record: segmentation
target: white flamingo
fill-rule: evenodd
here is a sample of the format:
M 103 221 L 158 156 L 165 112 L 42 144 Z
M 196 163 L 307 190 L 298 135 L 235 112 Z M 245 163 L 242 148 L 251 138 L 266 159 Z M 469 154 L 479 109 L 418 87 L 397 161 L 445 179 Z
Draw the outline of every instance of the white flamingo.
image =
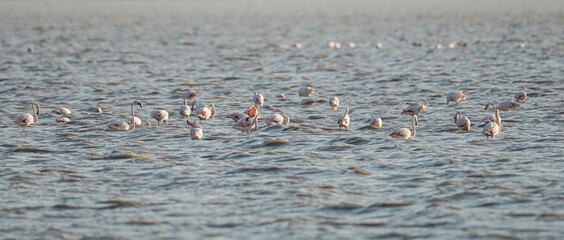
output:
M 349 109 L 347 106 L 345 114 L 339 117 L 337 122 L 339 126 L 340 130 L 342 130 L 343 126 L 345 129 L 345 134 L 347 131 L 347 129 L 350 123 L 349 110 Z
M 457 92 L 452 92 L 447 94 L 447 104 L 448 106 L 449 102 L 454 102 L 458 105 L 460 100 L 464 99 L 469 95 L 466 93 L 464 93 L 461 91 Z
M 257 115 L 254 113 L 249 116 L 249 117 L 242 119 L 241 119 L 238 121 L 233 126 L 234 129 L 241 130 L 244 134 L 245 132 L 249 134 L 250 134 L 250 130 L 258 130 L 257 123 Z
M 109 124 L 108 125 L 108 126 L 110 130 L 119 131 L 130 131 L 134 129 L 136 125 L 134 121 L 131 125 L 129 124 L 125 121 L 116 121 Z M 134 119 L 135 119 L 134 111 L 134 107 L 135 105 L 139 105 L 142 109 L 143 107 L 142 103 L 141 103 L 137 101 L 133 101 L 132 105 L 131 106 L 131 114 L 132 114 L 131 118 Z
M 286 114 L 284 111 L 277 109 L 278 113 L 275 114 L 267 117 L 265 118 L 265 122 L 270 125 L 279 126 L 289 125 L 290 119 Z
M 161 123 L 161 121 L 164 122 L 164 125 L 167 125 L 168 121 L 169 114 L 167 111 L 163 110 L 156 110 L 151 113 L 151 117 L 152 117 L 158 121 L 158 125 L 162 124 Z
M 499 109 L 496 109 L 496 118 L 495 122 L 490 122 L 484 126 L 482 131 L 483 133 L 486 137 L 488 140 L 490 136 L 492 141 L 494 137 L 500 133 L 501 129 L 501 119 L 499 113 Z
M 57 118 L 55 121 L 59 123 L 66 123 L 71 121 L 69 118 L 65 117 L 59 117 L 61 118 Z
M 301 88 L 300 88 L 298 92 L 299 94 L 299 96 L 309 96 L 316 90 L 310 87 L 303 87 Z
M 412 125 L 413 133 L 407 128 L 401 128 L 398 130 L 396 130 L 389 134 L 389 136 L 397 138 L 402 138 L 407 140 L 412 139 L 414 138 L 416 134 L 416 130 L 415 126 L 417 122 L 417 115 L 413 115 L 412 121 Z
M 200 119 L 200 123 L 203 120 L 207 121 L 209 119 L 215 114 L 215 105 L 213 105 L 210 107 L 209 107 L 206 105 L 202 106 L 204 107 L 200 107 L 196 108 L 196 116 Z
M 415 115 L 416 116 L 425 111 L 426 111 L 427 107 L 428 107 L 428 103 L 426 99 L 422 99 L 423 102 L 419 101 L 418 103 L 414 104 L 412 104 L 409 106 L 404 110 L 403 110 L 401 114 L 411 115 Z M 415 118 L 416 124 L 418 123 L 417 118 Z
M 52 111 L 52 112 L 60 115 L 67 115 L 73 113 L 70 110 L 64 107 L 62 107 L 60 108 Z
M 505 101 L 496 106 L 495 104 L 491 103 L 486 104 L 485 109 L 487 111 L 490 106 L 500 110 L 503 111 L 510 111 L 520 106 L 520 103 L 512 100 L 507 100 L 509 101 Z
M 39 103 L 36 102 L 32 103 L 32 109 L 33 115 L 26 113 L 18 116 L 15 120 L 15 124 L 22 126 L 23 130 L 24 133 L 26 128 L 27 127 L 31 125 L 35 125 L 38 121 L 38 115 L 40 112 L 40 107 Z
M 197 91 L 187 91 L 183 93 L 183 98 L 185 99 L 189 99 L 191 100 L 199 96 L 196 92 Z
M 457 127 L 462 131 L 470 131 L 471 123 L 471 121 L 466 117 L 462 117 L 461 113 L 459 112 L 457 112 L 454 117 L 454 121 Z
M 254 104 L 258 107 L 256 108 L 262 108 L 262 107 L 264 104 L 264 99 L 263 95 L 258 93 L 259 92 L 255 92 L 254 97 L 253 95 L 253 100 Z
M 338 110 L 339 103 L 339 99 L 335 96 L 336 97 L 331 97 L 329 100 L 329 104 L 332 110 L 334 111 Z
M 369 123 L 370 127 L 375 128 L 381 128 L 382 126 L 382 119 L 379 117 L 374 117 L 373 115 L 373 117 L 369 119 Z
M 201 140 L 201 139 L 203 135 L 203 129 L 201 125 L 197 122 L 195 121 L 191 122 L 190 120 L 187 120 L 187 124 L 192 127 L 191 130 L 191 139 L 194 140 Z
M 522 103 L 527 99 L 527 93 L 524 91 L 520 92 L 517 92 L 514 96 L 517 102 Z
M 179 108 L 179 115 L 180 115 L 182 119 L 187 118 L 189 118 L 191 114 L 191 110 L 189 106 L 188 107 L 188 102 L 187 98 L 184 98 L 184 105 L 181 105 Z
M 151 123 L 150 122 L 145 120 L 146 121 L 142 121 L 140 118 L 136 117 L 134 119 L 136 127 L 137 126 L 146 125 L 151 126 Z M 126 121 L 129 125 L 133 124 L 132 122 L 132 118 L 130 117 L 128 117 Z

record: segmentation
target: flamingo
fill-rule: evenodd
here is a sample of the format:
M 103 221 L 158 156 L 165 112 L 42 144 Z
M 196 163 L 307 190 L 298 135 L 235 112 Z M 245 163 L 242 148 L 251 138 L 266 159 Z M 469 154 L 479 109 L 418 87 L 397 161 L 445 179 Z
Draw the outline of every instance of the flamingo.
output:
M 196 108 L 196 116 L 200 119 L 200 123 L 203 120 L 207 121 L 209 119 L 215 114 L 215 105 L 213 105 L 210 107 L 209 107 L 206 105 L 202 106 L 204 107 L 200 107 Z
M 250 108 L 246 111 L 244 113 L 248 116 L 249 116 L 254 113 L 255 113 L 260 120 L 261 116 L 261 115 L 257 108 L 253 103 Z
M 376 46 L 379 50 L 380 49 L 383 47 L 383 44 L 379 42 L 376 44 Z
M 402 138 L 408 140 L 412 139 L 414 138 L 416 134 L 416 130 L 415 126 L 417 123 L 417 115 L 413 115 L 412 121 L 412 125 L 413 133 L 407 128 L 401 128 L 398 130 L 396 130 L 389 134 L 389 136 L 398 138 Z
M 203 135 L 203 129 L 201 125 L 197 122 L 195 121 L 191 122 L 190 120 L 187 120 L 187 124 L 192 127 L 191 132 L 191 139 L 194 140 L 201 140 L 201 139 Z
M 459 112 L 457 112 L 454 117 L 454 121 L 457 127 L 462 131 L 470 131 L 471 123 L 471 121 L 466 117 L 462 117 L 461 113 Z
M 312 105 L 316 104 L 316 101 L 312 98 L 305 98 L 307 99 L 303 99 L 301 102 L 302 105 Z
M 15 123 L 23 128 L 23 132 L 25 132 L 26 127 L 30 126 L 31 125 L 35 125 L 38 121 L 38 115 L 40 112 L 40 107 L 39 103 L 35 102 L 33 103 L 32 104 L 32 111 L 34 115 L 27 113 L 20 115 L 16 118 Z
M 403 110 L 401 114 L 411 115 L 415 115 L 416 116 L 425 111 L 426 111 L 427 107 L 428 107 L 428 103 L 426 99 L 422 99 L 424 103 L 423 104 L 420 100 L 418 103 L 414 104 L 412 104 L 409 106 L 404 110 Z M 415 118 L 416 123 L 418 123 L 417 118 Z
M 347 129 L 350 123 L 349 110 L 349 109 L 347 106 L 345 114 L 339 117 L 337 122 L 339 125 L 341 131 L 343 126 L 345 129 L 345 134 L 347 131 Z
M 129 124 L 125 121 L 116 121 L 109 124 L 108 123 L 108 128 L 109 126 L 110 130 L 119 131 L 130 131 L 134 129 L 136 125 L 134 121 L 131 125 Z M 134 111 L 134 107 L 135 105 L 139 105 L 142 109 L 143 107 L 142 103 L 141 103 L 137 101 L 133 101 L 132 105 L 131 106 L 131 114 L 132 114 L 131 118 L 134 119 L 135 119 Z
M 499 113 L 499 109 L 496 109 L 496 118 L 495 122 L 491 122 L 487 124 L 484 126 L 482 131 L 488 140 L 489 138 L 490 136 L 492 141 L 494 137 L 500 133 L 501 129 L 501 119 Z
M 242 119 L 241 119 L 234 124 L 233 127 L 234 129 L 241 130 L 244 134 L 246 131 L 249 135 L 250 134 L 250 130 L 258 130 L 257 123 L 257 115 L 254 113 L 249 116 L 249 117 Z
M 469 95 L 466 93 L 464 93 L 461 91 L 457 92 L 452 92 L 447 94 L 447 106 L 451 101 L 456 103 L 458 105 L 460 100 L 464 99 Z
M 379 117 L 375 117 L 373 116 L 370 120 L 369 118 L 369 123 L 370 127 L 375 128 L 381 128 L 382 126 L 382 119 Z
M 259 92 L 255 92 L 254 96 L 253 97 L 253 101 L 255 105 L 259 108 L 263 108 L 262 107 L 264 103 L 264 99 L 263 95 L 258 93 Z
M 52 111 L 52 112 L 60 115 L 67 115 L 73 113 L 70 110 L 64 107 L 62 107 L 60 108 Z
M 517 102 L 522 103 L 527 99 L 527 93 L 524 91 L 520 92 L 517 92 L 514 96 Z
M 191 100 L 199 96 L 196 92 L 197 91 L 187 91 L 183 93 L 183 98 L 185 99 L 189 99 Z
M 300 88 L 298 92 L 299 94 L 299 96 L 309 96 L 316 90 L 310 87 L 303 87 L 301 88 Z
M 280 126 L 287 125 L 289 124 L 290 120 L 290 119 L 286 114 L 284 111 L 277 109 L 276 111 L 280 112 L 267 117 L 266 116 L 265 122 L 270 125 Z
M 250 115 L 248 115 L 244 113 L 231 113 L 233 114 L 229 114 L 226 116 L 232 119 L 236 122 L 241 119 L 244 118 L 248 117 Z
M 188 105 L 187 106 L 188 102 L 187 98 L 184 98 L 184 105 L 181 105 L 179 108 L 179 113 L 182 119 L 187 118 L 189 118 L 191 114 L 191 110 L 189 106 Z
M 160 125 L 161 121 L 163 121 L 165 126 L 167 124 L 169 115 L 167 111 L 163 110 L 156 110 L 151 113 L 151 117 L 152 117 L 158 121 L 158 125 Z
M 137 126 L 146 125 L 151 126 L 151 123 L 150 122 L 145 120 L 146 121 L 142 121 L 140 118 L 136 117 L 134 119 L 136 127 Z M 127 123 L 131 125 L 132 123 L 131 117 L 128 117 L 126 121 Z
M 331 97 L 329 100 L 329 104 L 332 110 L 334 111 L 338 110 L 339 103 L 339 99 L 335 96 L 336 97 Z
M 71 121 L 69 118 L 65 117 L 59 117 L 61 118 L 57 118 L 55 121 L 59 123 L 66 123 Z
M 491 103 L 486 104 L 485 109 L 486 110 L 491 106 L 502 111 L 510 111 L 520 106 L 520 103 L 512 100 L 508 100 L 501 103 L 496 107 L 495 104 Z

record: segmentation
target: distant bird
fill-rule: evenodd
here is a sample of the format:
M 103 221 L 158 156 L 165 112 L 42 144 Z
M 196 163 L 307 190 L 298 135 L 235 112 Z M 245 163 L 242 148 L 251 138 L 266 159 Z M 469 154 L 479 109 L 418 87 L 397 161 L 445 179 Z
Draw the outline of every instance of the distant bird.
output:
M 298 92 L 299 94 L 299 96 L 309 96 L 316 90 L 310 87 L 303 87 L 301 88 L 300 88 Z
M 92 107 L 88 109 L 89 112 L 98 113 L 102 113 L 102 109 L 99 107 Z
M 461 91 L 457 92 L 451 92 L 447 94 L 447 104 L 448 106 L 449 102 L 454 102 L 458 105 L 460 100 L 464 99 L 469 95 L 466 93 L 464 93 Z
M 436 44 L 435 49 L 439 50 L 443 47 L 442 46 L 441 44 Z
M 187 99 L 191 100 L 194 99 L 199 96 L 196 92 L 197 91 L 187 91 L 183 93 L 183 99 Z
M 57 118 L 55 121 L 59 123 L 66 123 L 71 121 L 69 118 L 65 117 L 59 117 L 61 118 Z
M 471 121 L 466 117 L 462 117 L 461 113 L 459 112 L 457 112 L 454 117 L 454 121 L 457 127 L 462 131 L 470 131 L 471 123 Z
M 241 130 L 244 134 L 245 132 L 249 134 L 250 134 L 250 131 L 254 129 L 258 129 L 257 124 L 257 115 L 254 113 L 249 116 L 249 117 L 242 119 L 241 119 L 234 124 L 233 127 L 234 129 Z
M 527 93 L 524 91 L 520 92 L 517 92 L 514 96 L 517 102 L 522 103 L 527 99 Z
M 283 94 L 280 94 L 276 95 L 276 98 L 285 99 L 285 95 Z
M 312 98 L 305 98 L 307 99 L 303 99 L 301 102 L 302 105 L 312 105 L 316 104 L 316 101 Z
M 337 110 L 338 110 L 339 103 L 339 99 L 336 97 L 331 97 L 329 100 L 329 104 L 332 110 L 336 111 Z
M 190 120 L 187 120 L 187 124 L 192 127 L 191 132 L 191 139 L 194 140 L 201 140 L 201 139 L 203 135 L 203 129 L 201 125 L 197 122 L 195 121 L 191 122 Z
M 180 115 L 182 119 L 187 118 L 189 118 L 191 114 L 191 110 L 189 106 L 188 105 L 188 100 L 189 99 L 185 98 L 182 100 L 184 101 L 184 105 L 179 106 L 179 115 Z
M 350 42 L 346 45 L 350 48 L 356 48 L 356 44 L 354 42 Z
M 486 104 L 485 109 L 487 111 L 490 106 L 500 110 L 503 111 L 510 111 L 520 106 L 521 104 L 517 102 L 510 100 L 506 101 L 505 101 L 496 106 L 495 104 L 491 103 Z
M 491 136 L 491 140 L 493 140 L 495 136 L 499 134 L 501 130 L 501 119 L 499 113 L 499 109 L 496 109 L 496 118 L 495 122 L 490 122 L 484 126 L 482 131 L 483 133 L 486 137 L 488 140 Z
M 448 48 L 452 48 L 451 49 L 456 47 L 456 42 L 452 42 L 448 44 Z
M 375 128 L 381 128 L 382 126 L 382 119 L 379 117 L 374 117 L 373 115 L 373 117 L 369 119 L 369 123 L 370 127 Z
M 398 130 L 394 130 L 391 134 L 390 132 L 389 136 L 397 138 L 402 138 L 407 140 L 412 139 L 414 138 L 416 134 L 416 130 L 415 126 L 417 122 L 417 115 L 413 115 L 412 121 L 412 125 L 413 133 L 407 128 L 401 128 Z
M 277 113 L 271 116 L 266 117 L 264 120 L 267 124 L 271 125 L 280 126 L 288 125 L 290 121 L 290 119 L 286 114 L 284 111 L 280 110 L 276 110 L 280 113 Z
M 339 117 L 337 121 L 339 127 L 341 131 L 344 126 L 345 130 L 345 134 L 347 131 L 347 129 L 350 123 L 349 110 L 349 109 L 347 106 L 345 114 Z
M 40 112 L 40 107 L 39 103 L 35 102 L 33 103 L 32 104 L 32 111 L 34 115 L 27 113 L 20 115 L 15 119 L 15 124 L 21 126 L 22 126 L 23 130 L 24 133 L 27 126 L 38 124 L 38 115 Z
M 161 121 L 164 122 L 164 125 L 167 125 L 168 121 L 169 114 L 167 111 L 163 110 L 156 110 L 151 113 L 151 117 L 157 120 L 159 126 L 161 123 Z
M 60 108 L 52 111 L 52 112 L 60 115 L 67 115 L 73 113 L 70 110 L 64 107 L 62 107 Z
M 376 46 L 379 50 L 380 49 L 383 47 L 383 44 L 379 42 L 376 44 Z
M 134 121 L 131 125 L 129 124 L 125 121 L 116 121 L 109 124 L 108 125 L 108 126 L 110 130 L 119 131 L 130 131 L 134 129 L 136 125 Z M 133 119 L 135 119 L 134 111 L 134 107 L 135 105 L 139 105 L 142 109 L 143 107 L 142 103 L 141 103 L 137 101 L 133 101 L 131 108 L 131 112 L 132 116 L 130 117 Z
M 259 92 L 255 92 L 254 96 L 253 97 L 253 101 L 255 105 L 259 108 L 263 108 L 262 107 L 264 104 L 264 99 L 263 95 L 258 93 Z
M 421 99 L 423 100 L 423 104 L 420 100 L 419 102 L 415 104 L 411 104 L 404 110 L 403 110 L 401 114 L 410 115 L 416 115 L 416 116 L 425 111 L 426 111 L 427 107 L 428 107 L 428 103 L 426 99 Z M 418 123 L 417 120 L 417 118 L 415 118 L 416 123 Z

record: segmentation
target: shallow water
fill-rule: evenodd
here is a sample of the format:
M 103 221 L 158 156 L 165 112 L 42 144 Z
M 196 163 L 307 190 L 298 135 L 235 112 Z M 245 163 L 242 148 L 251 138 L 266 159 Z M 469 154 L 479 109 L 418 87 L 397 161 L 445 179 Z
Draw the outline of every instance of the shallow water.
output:
M 278 1 L 100 2 L 24 2 L 0 2 L 0 118 L 0 154 L 0 236 L 5 239 L 55 238 L 74 239 L 236 238 L 240 239 L 387 238 L 470 239 L 560 239 L 564 237 L 563 125 L 564 53 L 564 4 L 557 1 L 472 1 L 356 1 L 349 3 L 338 1 Z M 260 126 L 258 131 L 246 136 L 231 128 L 233 121 L 225 115 L 247 109 L 256 90 L 264 95 L 268 104 L 284 110 L 293 120 L 284 128 Z M 200 93 L 199 102 L 217 105 L 217 114 L 205 124 L 203 141 L 190 141 L 190 129 L 177 113 L 183 91 L 191 89 Z M 511 100 L 516 91 L 526 91 L 529 97 L 523 105 L 510 112 L 501 112 L 503 129 L 493 142 L 481 135 L 480 119 L 493 112 L 484 110 L 485 103 Z M 415 141 L 397 140 L 388 136 L 392 129 L 411 126 L 411 118 L 399 115 L 406 104 L 424 98 L 430 101 L 429 109 L 420 117 Z M 128 117 L 132 100 L 142 101 L 144 108 L 135 110 L 139 118 L 153 122 L 153 126 L 138 126 L 131 132 L 113 132 L 107 130 L 107 123 Z M 42 105 L 39 123 L 23 132 L 13 121 L 19 115 L 30 111 L 33 100 Z M 470 118 L 473 124 L 471 132 L 459 133 L 451 119 L 458 110 Z M 317 105 L 302 106 L 297 91 L 302 86 L 314 86 Z M 165 109 L 171 114 L 168 126 L 159 126 L 148 116 L 155 109 Z M 446 105 L 446 93 L 461 90 L 471 95 L 459 105 Z M 350 106 L 351 125 L 347 133 L 337 131 L 336 120 Z M 56 123 L 52 109 L 66 107 L 73 111 L 67 124 Z M 371 115 L 382 116 L 385 129 L 366 128 Z M 331 112 L 326 100 L 335 95 L 342 101 L 339 111 Z M 468 47 L 447 48 L 451 41 L 470 43 Z M 345 45 L 339 50 L 326 47 L 330 40 Z M 101 106 L 103 114 L 89 113 L 87 108 Z M 412 42 L 424 42 L 424 47 L 412 47 Z M 302 50 L 291 46 L 296 42 L 304 44 Z M 263 117 L 275 113 L 270 110 L 262 110 Z M 277 94 L 286 94 L 287 100 L 276 99 Z M 357 48 L 347 48 L 347 42 L 355 42 Z

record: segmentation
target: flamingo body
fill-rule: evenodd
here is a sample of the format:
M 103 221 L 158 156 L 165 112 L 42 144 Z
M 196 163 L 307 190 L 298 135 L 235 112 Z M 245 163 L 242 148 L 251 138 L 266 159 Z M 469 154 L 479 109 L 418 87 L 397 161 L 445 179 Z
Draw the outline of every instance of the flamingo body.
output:
M 369 125 L 373 128 L 378 128 L 382 127 L 382 119 L 379 117 L 372 117 L 369 121 Z
M 142 120 L 141 122 L 140 118 L 136 117 L 134 117 L 135 125 L 142 125 Z M 133 124 L 131 119 L 133 118 L 129 117 L 128 117 L 126 121 L 126 123 L 131 124 Z
M 196 109 L 196 116 L 201 120 L 199 121 L 204 120 L 207 122 L 207 120 L 211 118 L 215 113 L 215 105 L 213 105 L 210 107 L 204 106 Z
M 484 126 L 482 131 L 484 135 L 485 135 L 487 139 L 491 137 L 491 139 L 492 141 L 494 137 L 500 133 L 501 129 L 501 119 L 499 116 L 499 109 L 496 109 L 496 118 L 495 122 L 490 122 Z
M 471 123 L 471 121 L 466 117 L 462 117 L 461 113 L 459 112 L 457 112 L 454 117 L 454 121 L 458 128 L 462 131 L 470 131 Z
M 301 88 L 300 88 L 298 92 L 299 94 L 299 96 L 309 96 L 316 90 L 310 87 L 303 87 Z
M 416 130 L 415 126 L 417 122 L 417 117 L 415 114 L 412 119 L 412 123 L 413 133 L 407 128 L 401 128 L 390 133 L 389 136 L 397 138 L 400 138 L 408 140 L 414 138 L 416 134 Z
M 196 92 L 197 91 L 187 91 L 183 93 L 183 98 L 185 99 L 189 99 L 191 100 L 199 96 Z
M 69 118 L 65 117 L 59 117 L 61 118 L 57 118 L 55 121 L 59 123 L 66 123 L 71 121 Z
M 517 92 L 514 96 L 517 102 L 522 103 L 527 99 L 527 93 L 523 91 L 521 92 Z
M 426 111 L 427 107 L 428 107 L 428 103 L 426 99 L 423 99 L 423 104 L 421 101 L 415 104 L 412 104 L 405 109 L 403 110 L 401 114 L 410 115 L 414 115 L 416 116 L 425 111 Z M 416 120 L 417 122 L 417 118 L 415 118 Z
M 290 119 L 283 111 L 279 110 L 278 111 L 280 112 L 266 118 L 265 121 L 266 123 L 270 125 L 279 126 L 288 125 L 290 121 Z
M 332 110 L 334 111 L 338 110 L 339 103 L 339 99 L 336 97 L 331 97 L 329 100 L 329 104 Z
M 169 115 L 167 111 L 163 110 L 156 110 L 151 113 L 151 117 L 152 117 L 158 121 L 158 125 L 160 125 L 161 121 L 163 121 L 165 126 L 167 124 Z
M 73 113 L 70 110 L 64 107 L 54 110 L 53 111 L 53 112 L 58 114 L 61 115 L 67 115 Z
M 253 113 L 249 117 L 242 119 L 241 119 L 234 124 L 233 127 L 235 129 L 240 130 L 244 133 L 250 133 L 250 130 L 257 129 L 257 115 Z
M 190 107 L 186 105 L 186 101 L 185 100 L 185 105 L 180 106 L 179 109 L 179 113 L 182 119 L 187 118 L 189 118 L 191 113 Z
M 255 93 L 253 97 L 253 101 L 255 105 L 259 108 L 263 108 L 262 107 L 264 104 L 264 99 L 263 95 L 256 92 Z
M 302 105 L 312 105 L 316 104 L 316 101 L 312 98 L 305 98 L 307 99 L 303 99 L 301 102 Z
M 191 132 L 191 139 L 194 140 L 201 140 L 201 139 L 203 135 L 203 129 L 201 125 L 197 122 L 196 121 L 192 122 L 189 120 L 187 120 L 187 124 L 192 127 Z
M 231 113 L 233 114 L 228 114 L 227 117 L 232 119 L 236 122 L 241 119 L 244 118 L 248 117 L 250 115 L 248 115 L 244 113 Z
M 458 105 L 460 100 L 464 99 L 469 95 L 466 93 L 464 93 L 461 91 L 457 92 L 452 92 L 447 94 L 447 104 L 448 106 L 449 102 L 454 102 Z
M 115 121 L 108 124 L 108 128 L 111 130 L 116 131 L 130 131 L 134 129 L 136 125 L 135 121 L 131 122 L 131 124 L 130 124 L 126 121 Z M 132 116 L 129 118 L 135 120 L 134 107 L 135 105 L 139 105 L 142 109 L 143 107 L 142 103 L 135 101 L 134 100 L 131 106 L 131 112 Z

